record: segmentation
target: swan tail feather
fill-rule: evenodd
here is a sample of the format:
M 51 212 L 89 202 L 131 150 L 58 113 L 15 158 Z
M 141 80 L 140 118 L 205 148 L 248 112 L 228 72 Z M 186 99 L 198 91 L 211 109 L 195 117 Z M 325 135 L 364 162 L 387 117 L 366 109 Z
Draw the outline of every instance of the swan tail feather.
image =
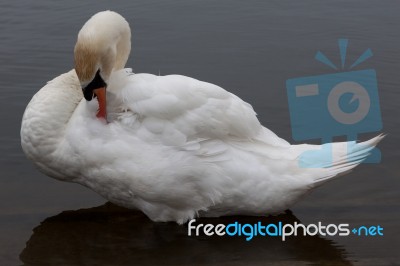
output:
M 354 168 L 365 160 L 372 152 L 375 147 L 386 135 L 381 134 L 371 139 L 363 142 L 357 143 L 355 141 L 331 143 L 320 145 L 318 150 L 314 148 L 306 151 L 298 157 L 300 167 L 311 168 L 319 168 L 318 174 L 314 175 L 313 181 L 315 186 L 319 186 L 327 181 L 345 174 L 349 172 Z

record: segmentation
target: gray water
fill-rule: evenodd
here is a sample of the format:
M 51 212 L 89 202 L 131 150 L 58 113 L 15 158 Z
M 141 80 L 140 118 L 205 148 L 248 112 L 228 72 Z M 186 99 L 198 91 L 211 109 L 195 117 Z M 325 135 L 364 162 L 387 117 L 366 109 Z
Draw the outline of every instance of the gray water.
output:
M 400 79 L 399 63 L 400 57 L 399 17 L 400 5 L 394 1 L 219 1 L 113 1 L 25 1 L 0 2 L 0 119 L 2 123 L 0 139 L 1 158 L 0 199 L 0 265 L 256 265 L 400 265 L 399 242 L 400 232 L 399 162 L 400 125 L 399 121 Z M 91 191 L 78 185 L 56 181 L 39 173 L 25 157 L 20 148 L 19 128 L 23 112 L 31 97 L 49 80 L 73 68 L 73 48 L 77 33 L 82 25 L 92 14 L 109 8 L 120 13 L 130 22 L 133 29 L 133 50 L 127 65 L 137 72 L 147 72 L 157 74 L 183 74 L 220 85 L 253 105 L 261 122 L 280 136 L 293 143 L 285 81 L 290 78 L 332 73 L 336 71 L 312 59 L 318 49 L 322 51 L 335 63 L 340 64 L 337 38 L 349 38 L 348 59 L 352 63 L 368 47 L 375 55 L 356 69 L 375 69 L 377 73 L 384 132 L 388 135 L 379 146 L 383 155 L 381 164 L 361 165 L 351 173 L 327 184 L 313 192 L 292 208 L 290 213 L 274 218 L 284 222 L 323 223 L 348 223 L 352 226 L 379 225 L 384 228 L 384 237 L 328 237 L 324 236 L 294 237 L 285 242 L 275 238 L 257 238 L 249 242 L 241 238 L 187 237 L 186 227 L 170 223 L 153 223 L 139 212 L 130 211 L 113 206 Z M 236 219 L 242 222 L 269 221 L 270 218 L 235 217 L 205 220 L 211 223 L 225 223 Z M 359 135 L 359 139 L 367 139 L 376 133 Z

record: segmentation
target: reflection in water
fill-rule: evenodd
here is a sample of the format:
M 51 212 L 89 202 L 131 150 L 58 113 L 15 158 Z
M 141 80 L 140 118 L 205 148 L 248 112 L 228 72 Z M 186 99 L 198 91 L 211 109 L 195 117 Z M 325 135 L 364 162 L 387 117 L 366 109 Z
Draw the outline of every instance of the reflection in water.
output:
M 156 223 L 151 221 L 140 212 L 132 211 L 108 203 L 102 206 L 74 211 L 65 211 L 58 215 L 46 219 L 35 229 L 20 257 L 25 265 L 177 265 L 264 265 L 269 263 L 283 265 L 291 265 L 295 264 L 306 265 L 352 265 L 345 257 L 345 251 L 330 241 L 317 236 L 305 236 L 289 237 L 287 241 L 283 242 L 278 237 L 256 237 L 248 243 L 241 237 L 227 237 L 187 236 L 187 225 L 180 226 L 175 223 Z M 299 220 L 289 211 L 276 217 L 227 217 L 215 219 L 199 219 L 195 223 L 222 223 L 226 224 L 238 220 L 242 223 L 255 223 L 261 220 L 264 224 L 277 222 L 292 223 Z

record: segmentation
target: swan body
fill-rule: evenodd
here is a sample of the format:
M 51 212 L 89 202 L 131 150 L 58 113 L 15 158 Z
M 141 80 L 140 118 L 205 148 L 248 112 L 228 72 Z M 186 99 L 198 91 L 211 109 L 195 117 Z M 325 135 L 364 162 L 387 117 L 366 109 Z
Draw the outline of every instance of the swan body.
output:
M 130 52 L 130 28 L 124 18 L 112 11 L 104 11 L 93 16 L 80 31 L 75 49 L 75 69 L 56 77 L 35 94 L 27 107 L 22 120 L 21 133 L 21 144 L 26 155 L 45 174 L 60 180 L 79 183 L 93 190 L 112 202 L 130 208 L 140 209 L 153 221 L 175 221 L 181 224 L 196 216 L 247 215 L 264 215 L 282 212 L 315 187 L 354 168 L 380 140 L 381 136 L 355 145 L 356 149 L 346 157 L 348 143 L 333 143 L 333 163 L 321 161 L 323 168 L 299 168 L 300 155 L 305 151 L 322 148 L 318 145 L 291 145 L 260 124 L 251 106 L 236 96 L 215 85 L 180 75 L 157 76 L 149 74 L 135 74 L 124 67 Z M 95 85 L 107 87 L 102 97 Z

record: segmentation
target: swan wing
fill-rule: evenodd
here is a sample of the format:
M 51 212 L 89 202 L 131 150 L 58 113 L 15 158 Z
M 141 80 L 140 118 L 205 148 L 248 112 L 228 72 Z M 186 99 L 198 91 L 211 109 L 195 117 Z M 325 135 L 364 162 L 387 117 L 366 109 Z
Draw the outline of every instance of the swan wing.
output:
M 113 79 L 110 84 L 111 104 L 116 118 L 140 129 L 136 132 L 147 137 L 151 135 L 162 140 L 163 144 L 177 146 L 187 145 L 196 141 L 212 139 L 248 141 L 254 139 L 261 139 L 266 143 L 274 146 L 279 145 L 288 145 L 288 143 L 260 124 L 251 105 L 245 102 L 235 95 L 216 85 L 181 75 L 158 76 L 149 74 L 127 74 L 124 84 L 113 84 Z M 117 73 L 118 83 L 122 80 L 121 73 Z

